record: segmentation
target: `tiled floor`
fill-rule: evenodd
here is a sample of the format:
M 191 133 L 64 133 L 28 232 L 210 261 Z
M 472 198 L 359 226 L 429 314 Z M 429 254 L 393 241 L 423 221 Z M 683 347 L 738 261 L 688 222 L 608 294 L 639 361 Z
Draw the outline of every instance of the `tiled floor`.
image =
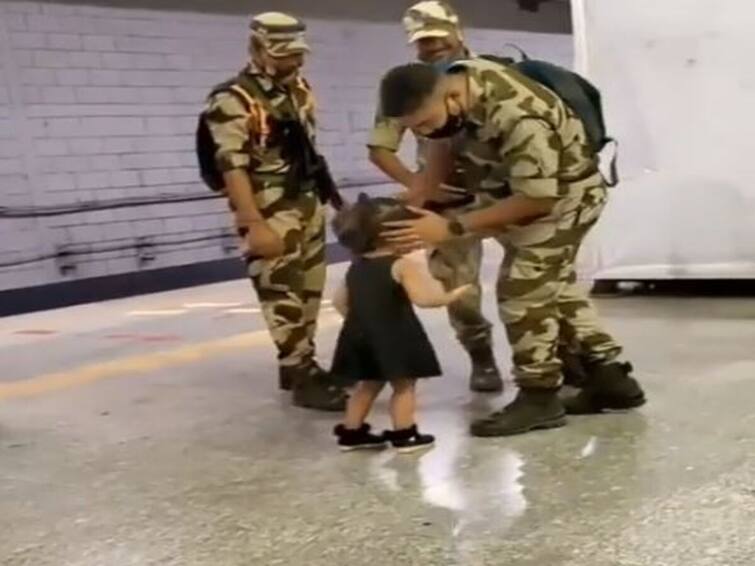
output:
M 441 311 L 422 314 L 439 352 L 447 375 L 421 388 L 421 424 L 439 438 L 437 448 L 421 456 L 339 454 L 329 433 L 337 417 L 290 408 L 286 396 L 275 390 L 275 367 L 270 344 L 245 281 L 0 320 L 0 358 L 5 366 L 0 378 L 0 565 L 5 566 L 248 565 L 441 566 L 752 566 L 755 562 L 755 305 L 752 300 L 627 298 L 605 300 L 600 304 L 607 324 L 623 341 L 651 402 L 637 413 L 575 418 L 564 429 L 499 440 L 471 439 L 467 433 L 467 422 L 514 395 L 510 385 L 502 399 L 473 395 L 466 390 L 467 363 Z M 340 320 L 326 305 L 320 337 L 322 358 L 329 357 Z M 496 345 L 502 367 L 507 367 L 508 350 L 499 331 Z M 374 419 L 375 425 L 387 425 L 384 401 Z M 494 266 L 489 264 L 485 280 L 492 280 Z M 495 317 L 490 295 L 485 308 Z

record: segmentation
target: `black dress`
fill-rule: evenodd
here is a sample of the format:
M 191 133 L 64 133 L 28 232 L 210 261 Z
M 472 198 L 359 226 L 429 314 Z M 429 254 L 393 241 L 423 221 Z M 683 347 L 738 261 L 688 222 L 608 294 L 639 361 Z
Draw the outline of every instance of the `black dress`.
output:
M 438 376 L 441 372 L 434 350 L 423 328 L 403 287 L 395 281 L 392 275 L 392 266 L 398 258 L 393 255 L 374 258 L 359 258 L 352 263 L 346 275 L 346 285 L 348 292 L 348 312 L 337 343 L 332 370 L 332 374 L 349 381 L 388 381 L 401 378 L 422 378 Z

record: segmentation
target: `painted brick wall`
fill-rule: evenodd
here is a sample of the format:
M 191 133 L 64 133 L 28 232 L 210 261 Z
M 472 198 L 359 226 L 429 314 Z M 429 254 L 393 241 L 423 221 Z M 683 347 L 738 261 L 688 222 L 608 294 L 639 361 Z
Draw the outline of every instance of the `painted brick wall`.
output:
M 0 2 L 0 206 L 17 207 L 72 204 L 100 199 L 192 194 L 206 190 L 198 182 L 192 143 L 196 117 L 208 88 L 236 71 L 244 63 L 247 27 L 246 17 L 28 2 Z M 338 179 L 358 181 L 380 180 L 376 170 L 367 162 L 364 144 L 373 117 L 377 80 L 386 67 L 412 58 L 399 25 L 350 21 L 310 20 L 310 40 L 315 50 L 306 70 L 315 87 L 320 105 L 320 144 Z M 58 245 L 130 247 L 139 237 L 178 240 L 222 233 L 229 221 L 222 201 L 198 202 L 90 212 L 45 218 L 0 219 L 0 263 L 54 253 Z M 233 254 L 219 240 L 160 248 L 155 260 L 142 264 L 133 249 L 76 258 L 76 269 L 62 275 L 54 259 L 0 270 L 0 290 L 217 259 Z M 480 52 L 497 52 L 505 42 L 515 42 L 534 54 L 567 65 L 571 63 L 571 42 L 569 36 L 488 30 L 468 30 L 469 43 Z M 404 150 L 409 157 L 413 149 L 409 142 Z

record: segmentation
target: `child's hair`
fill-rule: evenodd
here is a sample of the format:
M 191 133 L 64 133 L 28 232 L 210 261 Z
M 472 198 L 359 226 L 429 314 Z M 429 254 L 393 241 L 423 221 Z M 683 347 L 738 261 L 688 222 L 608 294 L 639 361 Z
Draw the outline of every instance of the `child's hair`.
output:
M 345 207 L 337 213 L 332 223 L 336 237 L 341 244 L 355 254 L 364 254 L 373 251 L 384 244 L 380 236 L 384 222 L 412 219 L 418 217 L 404 204 L 395 198 L 381 197 L 372 198 L 362 192 L 355 203 Z

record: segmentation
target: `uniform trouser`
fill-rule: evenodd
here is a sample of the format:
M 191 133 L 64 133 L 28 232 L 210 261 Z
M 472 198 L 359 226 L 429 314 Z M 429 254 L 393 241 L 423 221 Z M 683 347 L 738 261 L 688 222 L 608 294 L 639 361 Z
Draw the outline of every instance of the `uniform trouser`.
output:
M 520 387 L 554 388 L 561 384 L 561 364 L 557 354 L 558 341 L 579 344 L 581 354 L 589 363 L 608 363 L 619 356 L 621 348 L 614 339 L 601 328 L 596 311 L 585 290 L 577 283 L 576 258 L 583 239 L 597 220 L 605 205 L 606 189 L 601 181 L 582 188 L 582 197 L 575 208 L 567 214 L 556 216 L 557 220 L 537 222 L 528 227 L 516 228 L 507 237 L 504 259 L 500 270 L 497 288 L 499 310 L 513 353 L 514 375 Z
M 283 256 L 273 259 L 254 259 L 248 263 L 248 272 L 257 294 L 268 329 L 278 351 L 278 358 L 281 366 L 295 366 L 305 364 L 314 358 L 315 350 L 315 333 L 325 281 L 326 270 L 325 255 L 325 216 L 323 207 L 314 193 L 307 193 L 295 199 L 282 199 L 269 206 L 260 208 L 269 225 L 285 242 L 285 251 Z
M 464 285 L 472 285 L 472 290 L 465 294 L 463 298 L 447 307 L 449 319 L 459 341 L 467 351 L 492 346 L 492 326 L 482 313 L 482 288 L 480 283 L 483 243 L 479 238 L 459 238 L 440 245 L 429 252 L 428 263 L 431 274 L 442 283 L 445 289 L 449 291 Z
M 458 301 L 448 306 L 447 310 L 450 322 L 455 331 L 458 340 L 467 351 L 492 347 L 492 325 L 484 316 L 482 310 L 482 288 L 480 282 L 483 248 L 483 242 L 478 238 L 469 237 L 454 239 L 439 245 L 428 253 L 428 263 L 431 274 L 449 291 L 464 285 L 472 285 L 472 290 Z M 457 215 L 493 204 L 493 199 L 478 197 L 478 202 L 471 206 L 449 211 L 448 215 Z

